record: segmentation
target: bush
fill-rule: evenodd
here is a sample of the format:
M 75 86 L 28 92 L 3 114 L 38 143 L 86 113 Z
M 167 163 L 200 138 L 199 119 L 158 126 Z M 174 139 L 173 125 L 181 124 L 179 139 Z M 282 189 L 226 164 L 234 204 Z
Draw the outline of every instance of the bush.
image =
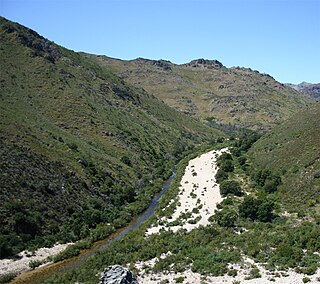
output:
M 34 260 L 29 262 L 29 267 L 32 269 L 34 269 L 39 266 L 43 263 L 41 260 Z
M 232 194 L 236 196 L 242 196 L 243 192 L 242 192 L 240 184 L 236 181 L 232 181 L 226 180 L 227 181 L 223 181 L 220 185 L 220 194 L 224 197 L 228 195 L 228 194 Z
M 224 170 L 220 168 L 219 170 L 218 168 L 218 170 L 215 177 L 217 182 L 218 184 L 219 182 L 219 184 L 223 182 L 223 181 L 228 179 L 228 173 L 224 171 Z
M 257 220 L 263 222 L 271 222 L 274 217 L 274 216 L 272 212 L 274 208 L 274 203 L 270 201 L 266 200 L 256 199 L 251 196 L 246 196 L 243 201 L 239 206 L 239 213 L 240 217 L 252 219 L 250 220 Z
M 238 217 L 238 214 L 233 210 L 227 209 L 223 209 L 223 210 L 216 212 L 214 216 L 213 214 L 213 219 L 219 226 L 224 227 L 234 227 L 235 225 L 235 223 Z
M 310 278 L 306 277 L 305 277 L 302 279 L 303 283 L 307 283 L 311 281 Z
M 185 278 L 183 277 L 177 277 L 179 278 L 175 278 L 175 282 L 178 283 L 183 283 Z
M 233 160 L 226 159 L 228 160 L 223 160 L 219 165 L 220 169 L 226 172 L 233 172 L 234 168 L 232 161 Z
M 0 276 L 0 283 L 2 284 L 7 283 L 14 279 L 17 275 L 16 273 L 9 273 L 1 275 Z

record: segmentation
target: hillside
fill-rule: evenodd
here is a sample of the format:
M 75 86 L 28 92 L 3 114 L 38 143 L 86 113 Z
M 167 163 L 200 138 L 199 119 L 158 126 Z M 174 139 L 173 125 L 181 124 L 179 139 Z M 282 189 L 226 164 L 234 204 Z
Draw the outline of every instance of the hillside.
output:
M 139 88 L 131 86 L 115 75 L 107 68 L 102 68 L 90 59 L 50 42 L 34 31 L 0 17 L 0 60 L 1 64 L 0 83 L 1 116 L 0 123 L 0 151 L 1 155 L 0 170 L 1 197 L 0 210 L 0 258 L 10 256 L 27 247 L 49 246 L 58 241 L 62 242 L 73 241 L 86 237 L 96 240 L 107 235 L 130 220 L 135 215 L 147 207 L 149 201 L 155 192 L 160 190 L 162 182 L 170 173 L 174 165 L 184 153 L 205 142 L 215 141 L 217 137 L 224 134 L 174 110 Z
M 320 97 L 320 84 L 313 84 L 305 82 L 303 82 L 301 83 L 296 85 L 294 84 L 284 84 L 298 91 L 305 96 L 310 98 L 313 99 L 319 99 Z
M 281 125 L 275 128 L 256 142 L 250 152 L 253 158 L 255 167 L 275 169 L 283 174 L 283 183 L 280 187 L 281 196 L 283 197 L 283 204 L 285 208 L 295 211 L 304 210 L 316 205 L 319 211 L 320 195 L 320 121 L 320 105 L 317 103 L 308 109 L 298 113 Z
M 288 118 L 294 113 L 309 102 L 308 98 L 303 97 L 296 91 L 274 80 L 271 76 L 246 68 L 235 67 L 227 68 L 217 60 L 206 60 L 202 59 L 194 60 L 187 64 L 177 65 L 168 61 L 160 60 L 156 61 L 139 58 L 135 60 L 127 61 L 106 57 L 86 54 L 87 58 L 93 58 L 102 66 L 107 66 L 126 81 L 142 87 L 150 93 L 156 96 L 167 104 L 188 115 L 200 118 L 211 123 L 233 124 L 253 129 L 267 129 L 276 125 Z

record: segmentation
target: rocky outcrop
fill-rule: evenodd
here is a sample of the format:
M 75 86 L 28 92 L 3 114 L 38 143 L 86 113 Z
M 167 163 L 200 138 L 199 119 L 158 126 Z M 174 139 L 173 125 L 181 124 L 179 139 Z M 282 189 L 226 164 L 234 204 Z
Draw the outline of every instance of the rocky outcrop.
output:
M 196 67 L 211 69 L 219 69 L 223 67 L 224 67 L 222 63 L 217 60 L 212 60 L 202 59 L 202 58 L 200 59 L 192 60 L 192 61 L 186 64 L 181 65 L 184 66 L 197 68 Z
M 114 265 L 106 268 L 101 274 L 100 280 L 99 284 L 138 284 L 137 280 L 134 278 L 132 273 L 126 268 L 122 266 L 118 265 Z

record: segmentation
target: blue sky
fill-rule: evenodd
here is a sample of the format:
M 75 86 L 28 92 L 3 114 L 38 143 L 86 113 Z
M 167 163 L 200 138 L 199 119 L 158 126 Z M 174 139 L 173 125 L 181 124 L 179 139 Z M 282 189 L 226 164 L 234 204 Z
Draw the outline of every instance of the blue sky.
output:
M 0 15 L 34 29 L 43 36 L 61 45 L 73 50 L 105 55 L 123 59 L 131 59 L 139 57 L 154 59 L 166 59 L 176 63 L 185 63 L 197 58 L 217 59 L 227 67 L 242 66 L 268 73 L 281 82 L 298 83 L 302 81 L 320 82 L 320 0 L 147 0 L 46 0 L 0 0 Z

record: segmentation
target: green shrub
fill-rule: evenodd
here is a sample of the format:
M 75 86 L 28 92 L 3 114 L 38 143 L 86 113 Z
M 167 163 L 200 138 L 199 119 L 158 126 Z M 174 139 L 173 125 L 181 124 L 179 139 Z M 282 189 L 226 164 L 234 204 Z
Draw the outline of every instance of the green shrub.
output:
M 237 196 L 241 196 L 243 193 L 241 189 L 241 188 L 240 184 L 236 181 L 232 181 L 226 180 L 227 181 L 223 181 L 220 185 L 220 194 L 224 197 L 230 194 Z
M 266 200 L 256 199 L 251 196 L 246 196 L 243 201 L 239 206 L 239 213 L 240 217 L 252 219 L 250 220 L 257 220 L 263 222 L 269 222 L 273 220 L 274 216 L 272 212 L 274 208 L 274 203 L 270 201 Z
M 219 168 L 216 174 L 215 179 L 216 177 L 216 182 L 220 184 L 221 183 L 225 180 L 229 179 L 228 178 L 228 173 L 223 170 L 224 169 Z
M 16 273 L 9 273 L 1 275 L 0 276 L 0 283 L 2 284 L 7 283 L 14 279 L 17 275 Z
M 312 280 L 308 277 L 305 277 L 302 279 L 303 283 L 307 283 L 311 281 Z
M 183 283 L 185 278 L 183 277 L 177 277 L 179 278 L 175 278 L 175 282 L 178 283 Z
M 39 266 L 44 262 L 40 260 L 34 260 L 29 262 L 29 267 L 32 269 L 34 269 Z
M 260 272 L 258 268 L 255 268 L 251 269 L 249 277 L 245 278 L 248 280 L 257 278 L 261 278 L 261 276 Z
M 224 160 L 220 163 L 219 164 L 219 168 L 226 172 L 232 172 L 234 171 L 234 167 L 232 161 L 233 160 L 231 160 L 227 159 L 229 160 Z
M 233 210 L 227 209 L 222 209 L 222 210 L 217 212 L 213 215 L 213 219 L 219 226 L 226 227 L 234 227 L 235 225 L 235 223 L 238 217 L 238 213 Z

